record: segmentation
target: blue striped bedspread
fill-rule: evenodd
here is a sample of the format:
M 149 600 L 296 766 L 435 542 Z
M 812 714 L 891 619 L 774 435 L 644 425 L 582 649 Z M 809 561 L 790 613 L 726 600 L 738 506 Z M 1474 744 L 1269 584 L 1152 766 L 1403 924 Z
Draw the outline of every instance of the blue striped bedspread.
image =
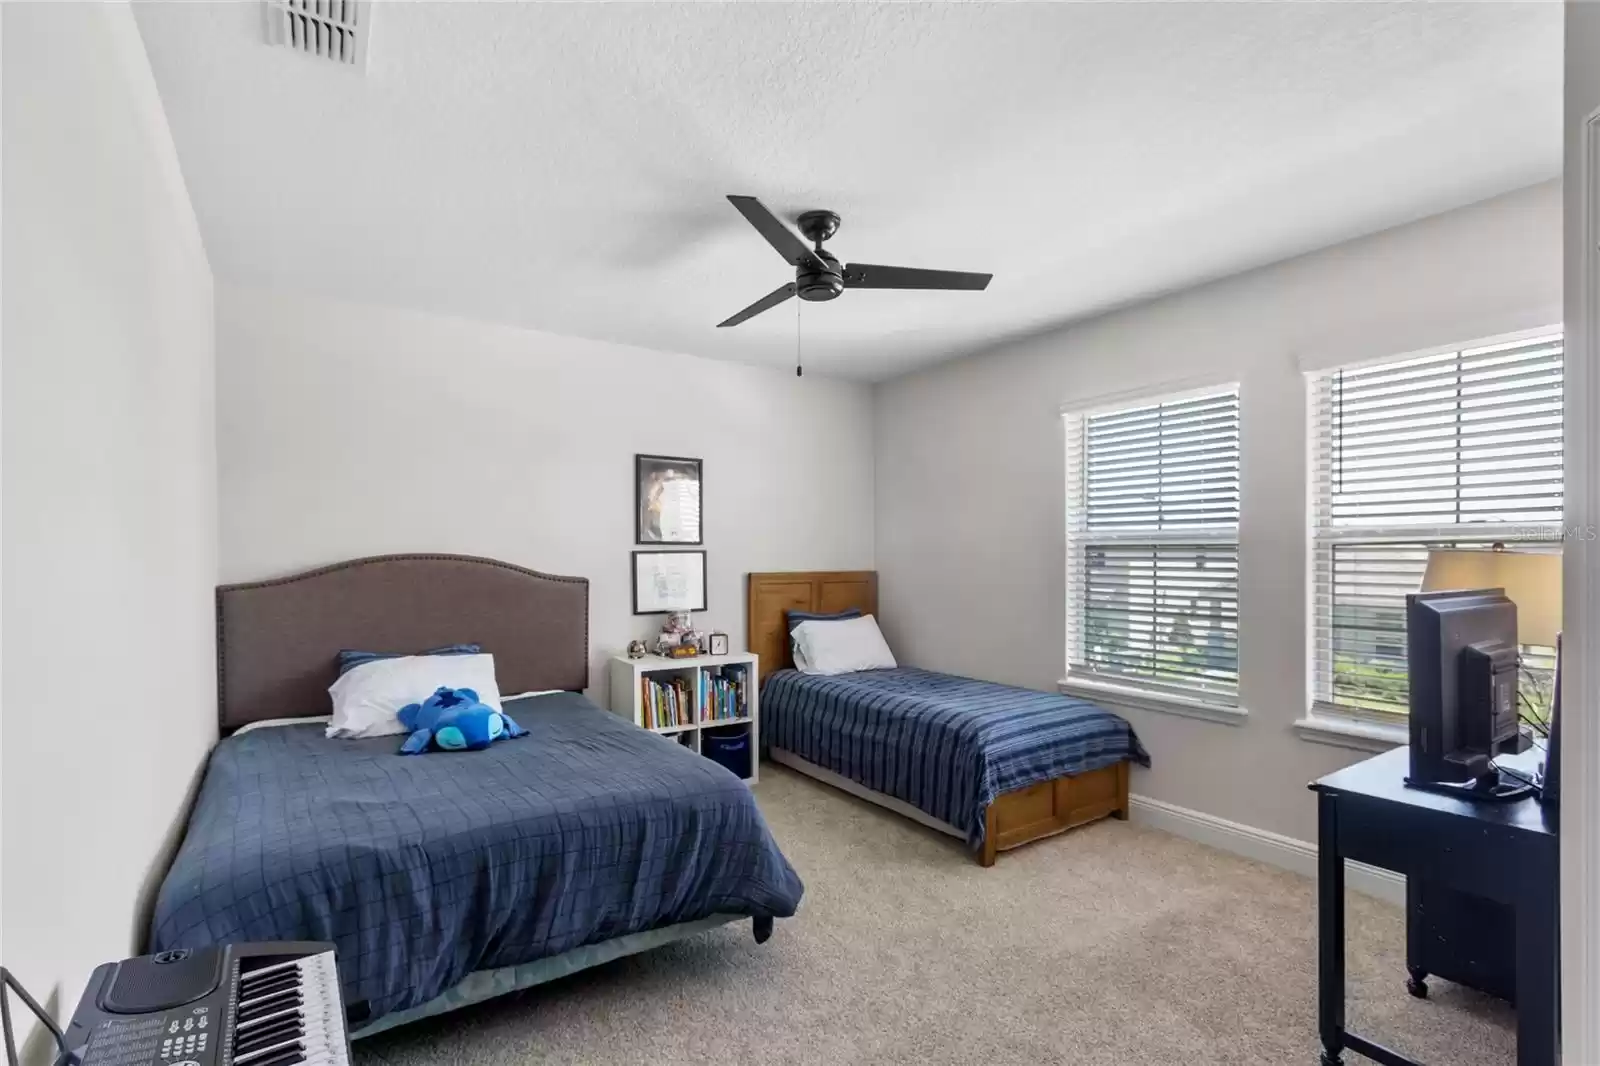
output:
M 1062 776 L 1084 773 L 1127 759 L 1149 766 L 1149 759 L 1128 721 L 1091 703 L 1071 697 L 912 668 L 905 667 L 832 676 L 805 675 L 793 670 L 779 670 L 767 677 L 761 692 L 762 742 L 910 805 L 966 833 L 969 846 L 980 849 L 985 835 L 987 806 L 1000 794 Z
M 804 886 L 773 839 L 748 787 L 725 768 L 673 741 L 635 727 L 576 694 L 560 693 L 506 704 L 527 735 L 477 751 L 398 756 L 402 735 L 357 740 L 327 739 L 321 725 L 289 725 L 233 735 L 218 743 L 181 846 L 160 890 L 151 926 L 150 951 L 237 941 L 309 940 L 334 942 L 345 1004 L 366 1022 L 428 1002 L 475 972 L 520 965 L 619 937 L 718 915 L 750 915 L 759 927 L 795 913 Z

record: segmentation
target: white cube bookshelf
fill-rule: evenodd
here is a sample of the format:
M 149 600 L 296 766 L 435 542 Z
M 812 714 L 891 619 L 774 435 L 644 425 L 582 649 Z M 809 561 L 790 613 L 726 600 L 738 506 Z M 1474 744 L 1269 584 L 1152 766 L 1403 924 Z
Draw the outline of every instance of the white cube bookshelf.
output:
M 671 738 L 700 754 L 704 731 L 726 727 L 748 725 L 750 752 L 750 771 L 745 781 L 753 785 L 758 779 L 759 734 L 759 659 L 753 652 L 717 656 L 705 655 L 679 659 L 650 655 L 635 660 L 621 655 L 612 657 L 608 666 L 609 710 L 637 726 Z M 646 719 L 643 681 L 649 680 L 669 685 L 676 678 L 684 679 L 686 691 L 692 694 L 686 720 L 678 724 L 651 726 Z M 706 696 L 709 680 L 740 669 L 745 673 L 743 692 L 746 713 L 733 718 L 709 719 Z

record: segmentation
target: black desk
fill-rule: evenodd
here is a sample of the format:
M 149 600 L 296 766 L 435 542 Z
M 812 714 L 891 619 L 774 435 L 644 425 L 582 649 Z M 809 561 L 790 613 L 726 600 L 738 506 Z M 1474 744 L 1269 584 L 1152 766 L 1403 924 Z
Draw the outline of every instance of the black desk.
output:
M 1557 1045 L 1558 907 L 1558 846 L 1555 815 L 1530 798 L 1510 804 L 1477 803 L 1404 787 L 1403 780 L 1409 765 L 1409 750 L 1403 747 L 1333 773 L 1310 786 L 1319 796 L 1319 1016 L 1323 1066 L 1339 1066 L 1347 1049 L 1390 1066 L 1419 1066 L 1398 1053 L 1345 1030 L 1345 959 L 1344 860 L 1356 860 L 1509 906 L 1514 914 L 1518 1066 L 1554 1066 Z M 1404 994 L 1397 974 L 1396 994 Z

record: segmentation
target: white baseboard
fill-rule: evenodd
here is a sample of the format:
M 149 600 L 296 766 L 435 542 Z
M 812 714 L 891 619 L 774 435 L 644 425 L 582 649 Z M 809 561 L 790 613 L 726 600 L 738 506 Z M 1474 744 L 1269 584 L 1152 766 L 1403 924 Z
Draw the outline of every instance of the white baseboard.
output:
M 1130 797 L 1131 820 L 1225 851 L 1314 878 L 1317 873 L 1317 846 L 1311 843 L 1136 794 Z M 1361 863 L 1346 862 L 1346 886 L 1401 907 L 1405 902 L 1405 879 L 1403 875 Z

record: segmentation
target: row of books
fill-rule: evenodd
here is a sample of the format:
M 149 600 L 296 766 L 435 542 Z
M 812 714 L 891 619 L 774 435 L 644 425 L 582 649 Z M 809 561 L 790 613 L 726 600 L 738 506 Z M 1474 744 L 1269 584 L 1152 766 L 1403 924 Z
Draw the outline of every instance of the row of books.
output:
M 704 676 L 704 692 L 702 696 L 701 707 L 703 721 L 734 719 L 747 716 L 745 688 L 745 670 L 727 671 L 724 676 Z
M 721 721 L 748 717 L 748 669 L 728 667 L 719 676 L 698 672 L 694 681 L 682 676 L 657 681 L 648 676 L 641 677 L 642 714 L 646 728 L 662 729 L 695 724 L 695 707 L 699 708 L 699 721 Z
M 694 724 L 694 703 L 689 683 L 685 678 L 677 677 L 665 683 L 655 681 L 648 677 L 641 677 L 644 723 L 647 728 L 657 729 Z

